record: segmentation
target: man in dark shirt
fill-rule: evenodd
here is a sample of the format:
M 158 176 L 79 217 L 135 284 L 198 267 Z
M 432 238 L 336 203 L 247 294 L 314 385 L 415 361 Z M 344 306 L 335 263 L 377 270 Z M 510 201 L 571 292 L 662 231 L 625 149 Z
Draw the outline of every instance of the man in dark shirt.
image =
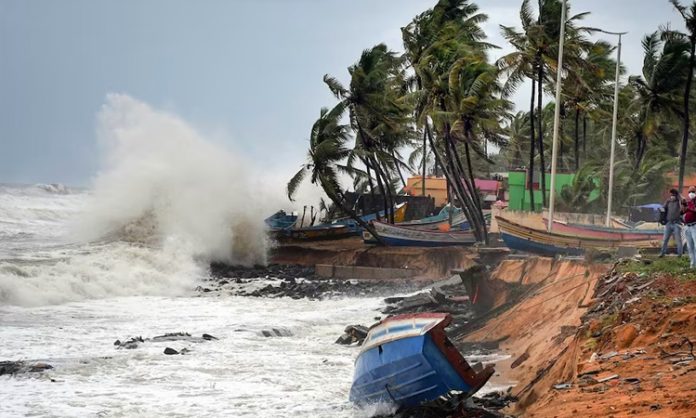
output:
M 688 198 L 683 208 L 684 213 L 685 233 L 687 244 L 687 248 L 690 259 L 691 268 L 696 268 L 696 187 L 690 186 L 688 194 Z
M 665 202 L 664 209 L 666 213 L 666 221 L 663 242 L 660 254 L 662 258 L 666 253 L 669 240 L 672 234 L 677 245 L 677 252 L 680 257 L 683 253 L 683 247 L 681 233 L 681 223 L 682 200 L 679 195 L 679 192 L 675 189 L 671 189 L 669 199 Z

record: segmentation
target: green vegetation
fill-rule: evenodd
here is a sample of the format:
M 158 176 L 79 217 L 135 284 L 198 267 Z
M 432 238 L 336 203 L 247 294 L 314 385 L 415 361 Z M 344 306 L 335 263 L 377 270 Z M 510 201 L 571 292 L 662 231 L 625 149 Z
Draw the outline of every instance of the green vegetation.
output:
M 332 118 L 341 133 L 327 143 L 317 139 L 317 124 L 311 129 L 309 161 L 288 184 L 288 194 L 291 199 L 300 181 L 309 173 L 312 182 L 322 187 L 335 206 L 354 217 L 358 216 L 345 203 L 341 174 L 351 177 L 353 189 L 380 195 L 391 222 L 394 197 L 405 183 L 404 172 L 425 176 L 429 171 L 446 176 L 451 200 L 465 211 L 479 242 L 488 240 L 480 196 L 473 179 L 491 172 L 490 168 L 525 170 L 529 179 L 538 171 L 540 184 L 546 184 L 555 106 L 562 106 L 558 170 L 574 173 L 573 182 L 558 190 L 560 207 L 569 210 L 600 213 L 606 208 L 615 69 L 615 43 L 600 40 L 596 29 L 581 25 L 588 12 L 570 13 L 566 25 L 563 72 L 563 95 L 560 103 L 543 101 L 555 91 L 560 27 L 561 0 L 521 1 L 519 27 L 500 26 L 503 37 L 516 49 L 493 63 L 488 54 L 491 47 L 482 26 L 488 19 L 471 0 L 439 0 L 432 8 L 420 14 L 402 28 L 404 54 L 398 54 L 382 43 L 366 50 L 348 70 L 349 83 L 344 85 L 335 77 L 326 75 L 323 80 L 339 102 L 332 110 L 322 111 L 321 118 Z M 660 201 L 678 164 L 680 185 L 686 172 L 694 171 L 696 160 L 686 158 L 694 145 L 688 141 L 691 129 L 690 104 L 696 45 L 696 0 L 688 7 L 675 0 L 664 1 L 664 7 L 673 7 L 683 16 L 687 30 L 685 34 L 668 28 L 655 28 L 643 38 L 644 64 L 640 75 L 629 75 L 628 82 L 620 86 L 614 189 L 614 206 L 623 210 L 629 205 Z M 525 81 L 530 87 L 529 111 L 514 111 L 509 98 Z M 531 209 L 547 205 L 547 189 L 542 187 L 540 196 L 530 193 Z
M 690 262 L 687 256 L 681 257 L 648 258 L 644 260 L 632 260 L 617 266 L 617 270 L 622 273 L 631 272 L 639 274 L 651 275 L 656 274 L 670 274 L 683 280 L 696 280 L 696 269 L 689 268 Z

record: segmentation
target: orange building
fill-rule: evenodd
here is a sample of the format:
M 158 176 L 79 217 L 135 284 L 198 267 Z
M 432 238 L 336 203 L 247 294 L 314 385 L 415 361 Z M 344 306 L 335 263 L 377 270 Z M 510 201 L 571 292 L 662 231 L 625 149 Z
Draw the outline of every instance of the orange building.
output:
M 684 180 L 684 186 L 681 194 L 685 197 L 688 192 L 688 188 L 691 186 L 696 186 L 696 174 L 691 174 L 689 175 L 685 175 Z M 678 175 L 674 173 L 671 177 L 672 188 L 678 189 Z M 668 195 L 667 190 L 666 189 L 664 195 Z
M 445 177 L 425 176 L 425 195 L 434 198 L 436 207 L 441 207 L 448 203 L 447 198 L 447 182 Z M 494 180 L 475 179 L 475 186 L 481 193 L 485 201 L 489 202 L 493 202 L 497 200 L 500 194 L 501 188 L 501 182 Z M 407 185 L 403 188 L 404 192 L 412 196 L 423 196 L 422 190 L 423 180 L 422 176 L 415 176 L 407 178 Z

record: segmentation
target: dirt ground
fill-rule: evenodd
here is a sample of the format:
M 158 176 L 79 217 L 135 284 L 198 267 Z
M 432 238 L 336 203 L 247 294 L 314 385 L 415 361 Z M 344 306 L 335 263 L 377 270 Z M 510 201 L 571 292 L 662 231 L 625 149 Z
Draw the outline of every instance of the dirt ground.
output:
M 540 259 L 504 261 L 492 275 L 492 279 L 513 283 L 528 282 L 520 301 L 485 324 L 482 328 L 463 337 L 466 342 L 500 341 L 500 349 L 511 355 L 510 360 L 496 365 L 496 371 L 518 383 L 512 391 L 520 400 L 507 411 L 517 416 L 542 417 L 696 417 L 696 363 L 692 345 L 696 340 L 696 280 L 686 274 L 651 271 L 632 272 L 629 268 L 604 265 L 585 265 L 580 262 Z
M 684 280 L 674 276 L 663 274 L 642 279 L 654 280 L 642 293 L 623 301 L 616 311 L 600 309 L 584 318 L 584 324 L 548 372 L 546 380 L 555 384 L 570 383 L 569 389 L 552 389 L 537 395 L 537 399 L 526 409 L 525 416 L 544 417 L 573 417 L 577 416 L 618 417 L 696 417 L 696 363 L 692 344 L 696 341 L 696 282 Z M 631 285 L 627 283 L 623 290 L 615 289 L 611 292 L 623 292 Z

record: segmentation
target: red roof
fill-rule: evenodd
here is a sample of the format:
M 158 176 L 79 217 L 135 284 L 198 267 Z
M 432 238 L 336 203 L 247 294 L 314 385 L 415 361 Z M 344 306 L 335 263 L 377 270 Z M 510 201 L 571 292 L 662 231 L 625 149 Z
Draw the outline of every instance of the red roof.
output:
M 475 187 L 484 192 L 489 192 L 493 194 L 497 193 L 500 187 L 500 182 L 496 180 L 479 179 L 475 179 Z

